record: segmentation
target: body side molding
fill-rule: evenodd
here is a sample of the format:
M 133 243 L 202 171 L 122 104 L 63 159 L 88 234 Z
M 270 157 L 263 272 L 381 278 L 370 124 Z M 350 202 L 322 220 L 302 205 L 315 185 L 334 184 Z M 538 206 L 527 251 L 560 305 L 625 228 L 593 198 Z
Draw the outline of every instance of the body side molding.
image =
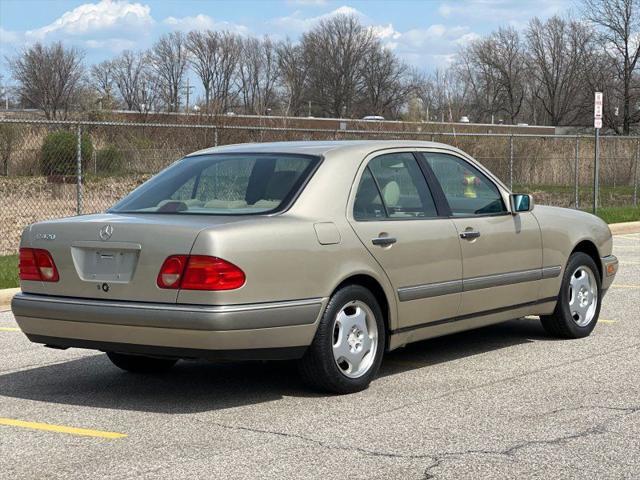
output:
M 456 280 L 404 287 L 399 288 L 397 291 L 399 299 L 401 302 L 444 295 L 513 284 L 552 278 L 559 276 L 562 268 L 561 266 L 553 266 L 537 269 L 525 270 Z

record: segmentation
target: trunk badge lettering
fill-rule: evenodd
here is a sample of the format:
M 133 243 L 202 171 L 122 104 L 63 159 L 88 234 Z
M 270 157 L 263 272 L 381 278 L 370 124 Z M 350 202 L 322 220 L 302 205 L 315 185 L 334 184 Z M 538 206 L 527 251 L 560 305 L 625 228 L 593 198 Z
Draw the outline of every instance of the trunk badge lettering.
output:
M 56 236 L 56 234 L 52 233 L 39 233 L 35 235 L 35 239 L 38 240 L 55 240 Z
M 105 225 L 99 229 L 98 235 L 99 239 L 105 241 L 109 239 L 112 235 L 114 230 L 112 225 Z

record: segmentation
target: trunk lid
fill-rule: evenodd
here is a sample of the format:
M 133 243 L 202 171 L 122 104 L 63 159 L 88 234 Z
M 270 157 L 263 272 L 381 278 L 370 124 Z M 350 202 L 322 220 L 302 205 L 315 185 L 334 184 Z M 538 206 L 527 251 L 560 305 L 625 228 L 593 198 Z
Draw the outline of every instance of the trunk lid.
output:
M 51 253 L 60 275 L 60 281 L 55 283 L 39 282 L 23 282 L 23 291 L 71 297 L 170 303 L 176 303 L 178 290 L 161 289 L 156 286 L 157 276 L 163 262 L 169 255 L 190 253 L 198 233 L 205 229 L 243 220 L 241 217 L 145 214 L 97 214 L 37 223 L 30 228 L 29 237 L 31 247 L 46 249 Z

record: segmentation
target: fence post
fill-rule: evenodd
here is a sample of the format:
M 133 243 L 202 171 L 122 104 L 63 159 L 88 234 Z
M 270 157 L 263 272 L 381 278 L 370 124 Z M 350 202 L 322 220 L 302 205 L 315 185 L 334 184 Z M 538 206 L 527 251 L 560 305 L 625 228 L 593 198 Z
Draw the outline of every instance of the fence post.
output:
M 77 216 L 82 214 L 82 151 L 81 145 L 82 137 L 82 128 L 80 123 L 78 123 L 76 131 L 77 135 L 77 139 L 76 180 L 76 206 Z
M 509 147 L 510 151 L 509 178 L 509 186 L 512 191 L 513 187 L 513 172 L 514 152 L 513 135 L 511 135 L 510 138 Z
M 574 187 L 575 191 L 575 209 L 579 209 L 579 170 L 578 172 L 579 164 L 579 136 L 576 136 L 575 149 L 575 157 L 574 174 L 575 180 L 574 178 L 575 183 Z
M 218 145 L 218 128 L 216 127 L 214 127 L 214 146 L 217 147 Z
M 638 165 L 640 162 L 640 140 L 636 140 L 636 150 L 634 170 L 634 180 L 633 201 L 633 205 L 637 208 L 638 202 Z

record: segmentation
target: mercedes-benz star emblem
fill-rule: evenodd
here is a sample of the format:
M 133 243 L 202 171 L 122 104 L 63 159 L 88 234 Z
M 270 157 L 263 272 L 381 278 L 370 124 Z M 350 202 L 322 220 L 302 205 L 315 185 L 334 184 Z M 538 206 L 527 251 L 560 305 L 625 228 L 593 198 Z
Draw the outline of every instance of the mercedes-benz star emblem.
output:
M 109 239 L 112 236 L 114 228 L 110 225 L 104 225 L 104 226 L 100 228 L 98 235 L 101 240 L 105 241 Z

